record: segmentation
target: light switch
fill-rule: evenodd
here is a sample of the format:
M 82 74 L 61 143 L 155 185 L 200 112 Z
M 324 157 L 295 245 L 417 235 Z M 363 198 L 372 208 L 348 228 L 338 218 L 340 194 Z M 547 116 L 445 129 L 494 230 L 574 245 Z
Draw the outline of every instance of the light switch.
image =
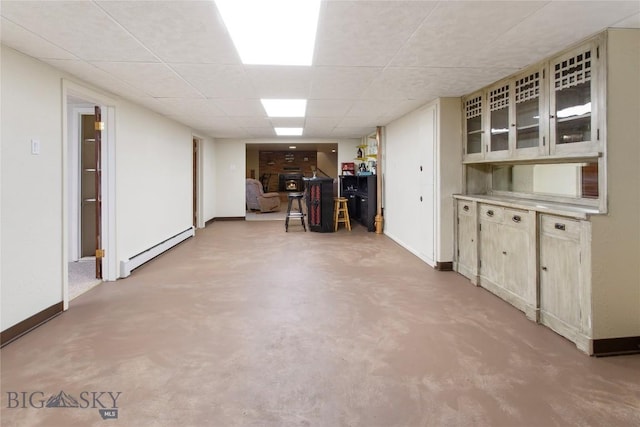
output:
M 35 155 L 39 155 L 40 153 L 40 141 L 36 139 L 32 139 L 31 142 L 31 154 Z

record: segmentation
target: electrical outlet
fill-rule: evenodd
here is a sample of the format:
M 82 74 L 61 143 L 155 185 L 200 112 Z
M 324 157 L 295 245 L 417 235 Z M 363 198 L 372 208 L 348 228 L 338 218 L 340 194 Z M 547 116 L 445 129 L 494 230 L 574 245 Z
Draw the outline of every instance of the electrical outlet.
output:
M 35 155 L 39 155 L 40 153 L 40 141 L 36 139 L 32 139 L 31 142 L 31 154 Z

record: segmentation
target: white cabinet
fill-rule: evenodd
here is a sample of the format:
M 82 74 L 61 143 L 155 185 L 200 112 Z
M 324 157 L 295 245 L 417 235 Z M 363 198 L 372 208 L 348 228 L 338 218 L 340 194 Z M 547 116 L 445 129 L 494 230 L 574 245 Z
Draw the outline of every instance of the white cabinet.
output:
M 551 215 L 541 214 L 539 247 L 540 267 L 539 275 L 540 289 L 540 322 L 587 350 L 590 333 L 590 323 L 589 314 L 591 310 L 589 277 L 590 263 L 588 246 L 590 239 L 590 223 Z
M 550 145 L 552 154 L 569 154 L 581 152 L 598 152 L 602 150 L 600 120 L 603 99 L 604 83 L 600 78 L 601 73 L 600 48 L 599 38 L 595 40 L 570 51 L 550 61 Z
M 465 117 L 464 124 L 464 156 L 465 160 L 474 160 L 483 159 L 484 155 L 484 135 L 485 131 L 484 116 L 484 94 L 480 92 L 467 97 L 463 100 Z
M 494 161 L 533 159 L 552 156 L 556 158 L 584 155 L 594 156 L 602 151 L 604 137 L 601 124 L 603 116 L 605 86 L 603 52 L 603 37 L 599 36 L 576 48 L 557 56 L 463 98 L 465 108 L 464 161 L 468 163 Z
M 477 284 L 478 266 L 477 248 L 478 224 L 476 213 L 477 203 L 466 200 L 456 200 L 456 253 L 454 269 L 472 281 L 472 283 Z
M 494 293 L 524 312 L 530 319 L 536 319 L 537 306 L 536 301 L 535 262 L 535 212 L 508 208 L 487 204 L 479 204 L 479 243 L 478 247 L 479 267 L 479 279 L 478 284 Z

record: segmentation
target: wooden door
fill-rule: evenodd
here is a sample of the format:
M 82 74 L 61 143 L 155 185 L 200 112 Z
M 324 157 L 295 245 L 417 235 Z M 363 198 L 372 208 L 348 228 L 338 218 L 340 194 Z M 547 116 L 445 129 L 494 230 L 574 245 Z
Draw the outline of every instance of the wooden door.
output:
M 102 279 L 102 260 L 104 256 L 104 251 L 102 248 L 101 228 L 102 220 L 101 210 L 102 212 L 102 199 L 101 176 L 101 140 L 103 127 L 103 123 L 101 119 L 101 109 L 98 105 L 94 107 L 95 125 L 94 127 L 95 131 L 95 182 L 96 209 L 95 220 L 96 244 L 95 258 L 96 256 L 96 266 L 95 270 L 97 279 Z

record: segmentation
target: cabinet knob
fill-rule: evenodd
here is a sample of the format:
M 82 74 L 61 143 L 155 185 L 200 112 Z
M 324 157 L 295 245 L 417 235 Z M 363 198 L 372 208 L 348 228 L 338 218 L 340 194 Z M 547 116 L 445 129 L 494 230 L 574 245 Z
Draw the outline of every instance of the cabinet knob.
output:
M 423 198 L 421 195 L 420 197 L 420 202 L 424 201 L 423 200 Z
M 547 271 L 547 267 L 543 266 L 540 268 L 544 271 Z
M 556 117 L 554 115 L 550 115 L 550 118 L 553 119 Z
M 463 210 L 465 211 L 469 211 L 469 207 L 468 205 L 464 205 Z
M 423 168 L 421 164 L 419 168 L 421 172 L 422 170 L 423 172 Z
M 566 228 L 565 224 L 559 223 L 555 223 L 555 224 L 554 228 L 561 231 L 565 231 L 566 229 Z
M 512 221 L 516 223 L 522 222 L 521 221 L 521 217 L 519 215 L 515 215 L 512 217 Z
M 506 251 L 502 251 L 502 254 L 505 255 L 508 253 Z
M 487 212 L 487 216 L 491 217 L 494 216 L 494 211 L 492 210 L 488 210 Z

